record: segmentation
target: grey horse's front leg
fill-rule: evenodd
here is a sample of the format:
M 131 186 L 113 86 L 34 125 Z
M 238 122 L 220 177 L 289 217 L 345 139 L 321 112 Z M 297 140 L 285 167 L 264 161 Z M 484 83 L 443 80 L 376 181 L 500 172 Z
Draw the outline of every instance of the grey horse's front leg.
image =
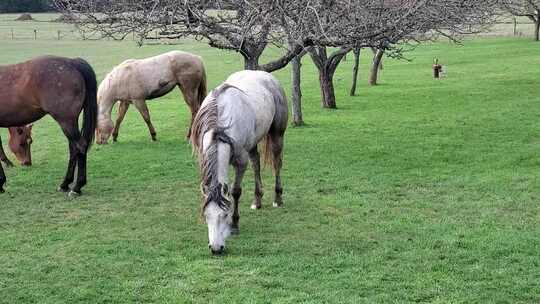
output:
M 235 169 L 235 180 L 232 192 L 234 203 L 234 209 L 232 225 L 232 234 L 239 234 L 239 201 L 242 193 L 242 189 L 241 185 L 247 166 L 247 159 L 245 158 L 239 157 L 234 165 Z

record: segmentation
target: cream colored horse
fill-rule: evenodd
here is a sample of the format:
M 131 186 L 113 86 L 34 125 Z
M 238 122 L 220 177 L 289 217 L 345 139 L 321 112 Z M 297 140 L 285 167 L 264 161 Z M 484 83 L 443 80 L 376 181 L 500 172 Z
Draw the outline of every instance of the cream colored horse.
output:
M 117 140 L 119 129 L 130 104 L 134 104 L 139 111 L 147 125 L 153 140 L 156 140 L 156 132 L 151 121 L 146 101 L 166 95 L 178 86 L 183 94 L 185 100 L 191 111 L 192 117 L 190 127 L 202 101 L 206 96 L 206 74 L 202 59 L 198 56 L 186 52 L 173 51 L 146 59 L 125 61 L 113 69 L 100 84 L 98 91 L 98 103 L 99 107 L 98 126 L 96 133 L 96 143 L 105 145 L 112 133 L 113 141 Z M 114 127 L 111 117 L 112 108 L 117 101 L 120 101 L 117 121 Z

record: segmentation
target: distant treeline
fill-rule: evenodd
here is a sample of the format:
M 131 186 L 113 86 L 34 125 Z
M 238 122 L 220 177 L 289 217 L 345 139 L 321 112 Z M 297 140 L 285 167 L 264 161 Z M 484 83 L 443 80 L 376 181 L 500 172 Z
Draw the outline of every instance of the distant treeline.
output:
M 54 9 L 49 0 L 0 0 L 0 13 L 20 13 L 27 12 L 32 13 L 53 11 Z

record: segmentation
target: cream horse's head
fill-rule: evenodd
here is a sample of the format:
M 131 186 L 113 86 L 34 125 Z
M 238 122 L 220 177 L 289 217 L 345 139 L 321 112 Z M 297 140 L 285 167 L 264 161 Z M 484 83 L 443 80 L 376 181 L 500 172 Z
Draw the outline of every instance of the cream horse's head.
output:
M 112 133 L 114 128 L 112 118 L 111 120 L 111 115 L 113 104 L 112 98 L 109 98 L 110 83 L 109 79 L 109 75 L 107 75 L 106 79 L 101 83 L 98 89 L 97 97 L 98 109 L 98 118 L 95 137 L 97 145 L 107 144 L 110 137 Z
M 105 144 L 107 144 L 110 137 L 112 133 L 114 128 L 112 120 L 109 118 L 105 118 L 99 117 L 97 126 L 96 131 L 96 143 L 100 145 Z

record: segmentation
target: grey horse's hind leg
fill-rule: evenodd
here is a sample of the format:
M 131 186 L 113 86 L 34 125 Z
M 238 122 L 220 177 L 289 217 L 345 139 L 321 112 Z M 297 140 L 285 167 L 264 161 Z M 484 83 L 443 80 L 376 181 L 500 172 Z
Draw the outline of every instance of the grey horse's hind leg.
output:
M 133 102 L 136 107 L 139 111 L 144 120 L 148 127 L 152 140 L 155 141 L 157 140 L 156 136 L 156 132 L 150 118 L 150 114 L 146 104 L 146 100 L 138 100 Z
M 120 126 L 124 119 L 129 107 L 130 103 L 125 101 L 121 101 L 119 107 L 118 115 L 115 126 L 112 133 L 113 141 L 114 142 L 116 142 L 118 137 Z
M 249 156 L 251 161 L 254 172 L 255 184 L 255 197 L 254 201 L 251 206 L 251 209 L 260 209 L 262 206 L 262 198 L 264 194 L 261 176 L 260 155 L 256 146 L 252 151 L 249 152 Z
M 242 159 L 241 157 L 234 163 L 235 173 L 235 180 L 232 192 L 232 194 L 234 201 L 234 209 L 232 227 L 232 234 L 239 234 L 239 206 L 238 208 L 240 198 L 242 191 L 241 185 L 247 166 L 247 159 Z
M 0 139 L 0 161 L 5 163 L 7 165 L 5 166 L 12 167 L 13 165 L 13 164 L 7 157 L 3 149 L 2 144 L 1 137 Z
M 275 174 L 275 197 L 273 205 L 275 207 L 281 207 L 283 204 L 282 196 L 283 190 L 281 182 L 281 178 L 280 173 L 282 167 L 282 163 L 283 153 L 282 155 L 284 140 L 282 132 L 277 134 L 270 134 L 270 139 L 272 142 L 272 153 L 273 163 Z

